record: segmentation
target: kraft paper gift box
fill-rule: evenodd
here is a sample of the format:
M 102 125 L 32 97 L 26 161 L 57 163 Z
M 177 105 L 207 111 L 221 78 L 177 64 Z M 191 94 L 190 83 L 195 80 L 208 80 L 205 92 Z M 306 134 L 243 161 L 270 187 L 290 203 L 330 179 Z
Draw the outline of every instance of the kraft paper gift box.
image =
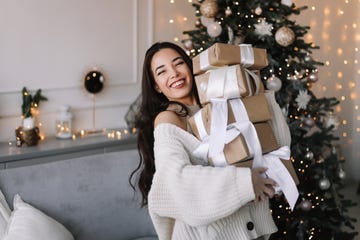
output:
M 251 154 L 247 145 L 246 141 L 241 134 L 229 143 L 225 145 L 224 149 L 224 153 L 226 160 L 228 164 L 236 164 L 240 162 L 245 161 L 251 157 Z M 255 123 L 254 125 L 256 132 L 258 136 L 262 151 L 263 154 L 273 151 L 279 147 L 276 139 L 272 129 L 269 123 L 265 122 Z M 211 163 L 211 158 L 210 161 Z
M 219 97 L 223 97 L 227 99 L 237 98 L 242 97 L 248 96 L 257 95 L 264 92 L 264 87 L 259 76 L 259 71 L 253 71 L 243 68 L 240 64 L 235 65 L 223 67 L 217 69 L 209 70 L 208 72 L 195 76 L 195 80 L 199 98 L 202 105 L 209 102 L 211 98 Z
M 263 122 L 269 121 L 272 117 L 269 108 L 265 95 L 261 94 L 261 95 L 252 96 L 240 99 L 245 107 L 250 121 L 254 123 Z M 211 119 L 211 115 L 212 107 L 211 103 L 208 103 L 200 109 L 202 117 L 203 122 L 207 133 L 210 134 Z M 201 138 L 197 129 L 194 117 L 190 117 L 188 121 L 195 136 L 199 139 Z M 228 117 L 227 124 L 235 123 L 235 117 L 232 109 L 228 102 Z
M 213 68 L 220 67 L 228 65 L 240 64 L 249 69 L 256 70 L 262 69 L 268 65 L 267 53 L 266 49 L 256 48 L 251 47 L 251 45 L 247 44 L 238 45 L 234 45 L 222 43 L 215 43 L 210 47 L 194 57 L 192 58 L 193 64 L 193 72 L 195 75 L 203 73 L 208 70 Z
M 277 141 L 270 125 L 268 122 L 271 118 L 271 114 L 268 108 L 266 97 L 263 95 L 258 95 L 241 99 L 246 109 L 249 120 L 254 123 L 254 126 L 258 136 L 263 153 L 269 152 L 279 147 Z M 242 134 L 240 134 L 226 145 L 225 143 L 224 154 L 228 164 L 230 164 L 247 159 L 251 154 L 244 138 Z M 210 135 L 211 120 L 212 108 L 211 104 L 207 104 L 202 108 L 200 110 L 201 118 L 207 135 Z M 197 124 L 193 115 L 188 120 L 194 135 L 201 140 L 201 139 Z M 227 125 L 235 122 L 235 117 L 230 104 L 228 103 L 228 108 Z
M 296 185 L 299 185 L 299 180 L 297 174 L 295 170 L 292 162 L 290 159 L 288 160 L 281 159 L 281 161 L 284 165 L 290 174 L 294 181 Z M 253 160 L 251 159 L 247 159 L 249 160 L 240 161 L 236 163 L 232 164 L 233 165 L 237 167 L 247 167 L 251 168 L 253 163 Z

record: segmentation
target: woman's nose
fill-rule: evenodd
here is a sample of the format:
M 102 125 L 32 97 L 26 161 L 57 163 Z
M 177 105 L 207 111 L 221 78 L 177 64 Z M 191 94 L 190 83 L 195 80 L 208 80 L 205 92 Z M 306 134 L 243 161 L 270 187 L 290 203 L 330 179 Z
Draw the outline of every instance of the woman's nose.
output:
M 172 78 L 177 77 L 179 73 L 177 69 L 174 67 L 173 66 L 170 70 L 170 74 L 169 72 L 170 76 L 169 74 L 170 78 Z

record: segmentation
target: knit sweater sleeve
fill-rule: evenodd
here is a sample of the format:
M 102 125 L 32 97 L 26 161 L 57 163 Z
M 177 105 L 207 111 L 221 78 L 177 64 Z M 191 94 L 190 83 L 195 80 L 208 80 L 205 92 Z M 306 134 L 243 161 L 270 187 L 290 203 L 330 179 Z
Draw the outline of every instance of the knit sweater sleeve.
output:
M 200 226 L 209 224 L 231 214 L 245 204 L 254 199 L 255 195 L 253 189 L 251 177 L 251 170 L 248 168 L 241 168 L 230 166 L 220 168 L 216 167 L 196 165 L 191 164 L 189 153 L 200 143 L 197 139 L 187 132 L 171 124 L 160 124 L 155 128 L 154 135 L 155 139 L 154 148 L 156 170 L 149 195 L 149 210 L 151 215 L 154 216 L 180 220 L 192 226 Z

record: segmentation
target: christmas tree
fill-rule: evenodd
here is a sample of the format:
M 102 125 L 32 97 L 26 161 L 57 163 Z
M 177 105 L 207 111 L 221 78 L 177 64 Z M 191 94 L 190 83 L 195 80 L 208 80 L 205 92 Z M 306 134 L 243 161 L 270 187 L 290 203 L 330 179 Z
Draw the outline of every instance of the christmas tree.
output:
M 335 98 L 317 98 L 310 88 L 318 81 L 318 68 L 323 63 L 312 58 L 313 51 L 320 48 L 313 43 L 304 41 L 304 37 L 310 29 L 308 26 L 301 26 L 290 17 L 299 14 L 308 7 L 298 7 L 290 0 L 271 0 L 267 1 L 253 0 L 200 0 L 193 4 L 197 18 L 195 25 L 196 29 L 184 31 L 187 38 L 182 41 L 190 56 L 195 56 L 217 42 L 232 44 L 250 44 L 254 47 L 267 49 L 269 65 L 261 71 L 261 78 L 266 88 L 276 92 L 276 99 L 282 109 L 290 128 L 292 140 L 291 145 L 291 159 L 296 170 L 300 181 L 298 188 L 300 195 L 295 208 L 292 212 L 282 194 L 271 199 L 271 206 L 273 217 L 279 229 L 277 233 L 272 235 L 271 239 L 353 239 L 357 234 L 352 223 L 357 220 L 347 216 L 348 208 L 356 205 L 352 202 L 339 193 L 344 184 L 345 173 L 342 167 L 344 160 L 339 155 L 339 149 L 334 131 L 340 122 L 334 113 L 334 107 L 340 102 Z

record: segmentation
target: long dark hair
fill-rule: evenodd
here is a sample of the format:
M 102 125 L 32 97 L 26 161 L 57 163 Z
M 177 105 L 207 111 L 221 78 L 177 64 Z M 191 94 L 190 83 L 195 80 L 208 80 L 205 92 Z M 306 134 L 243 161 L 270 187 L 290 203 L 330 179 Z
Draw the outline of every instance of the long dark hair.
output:
M 151 62 L 155 53 L 162 49 L 167 48 L 173 49 L 179 53 L 192 72 L 192 61 L 183 49 L 179 46 L 170 42 L 157 42 L 150 47 L 146 52 L 143 64 L 142 81 L 142 90 L 141 94 L 142 100 L 138 116 L 135 124 L 138 134 L 137 144 L 139 153 L 139 164 L 135 170 L 131 173 L 129 181 L 135 192 L 137 185 L 142 195 L 142 201 L 141 206 L 147 205 L 148 201 L 148 194 L 150 190 L 154 173 L 155 173 L 154 150 L 154 137 L 153 133 L 154 129 L 154 120 L 159 113 L 167 109 L 170 103 L 174 103 L 173 101 L 169 101 L 165 95 L 155 90 L 155 82 L 153 73 L 151 69 Z M 198 104 L 200 105 L 195 82 L 193 82 L 192 91 Z M 188 114 L 185 107 L 182 103 L 177 103 L 185 110 L 185 114 Z M 137 178 L 133 179 L 136 173 L 137 173 Z

